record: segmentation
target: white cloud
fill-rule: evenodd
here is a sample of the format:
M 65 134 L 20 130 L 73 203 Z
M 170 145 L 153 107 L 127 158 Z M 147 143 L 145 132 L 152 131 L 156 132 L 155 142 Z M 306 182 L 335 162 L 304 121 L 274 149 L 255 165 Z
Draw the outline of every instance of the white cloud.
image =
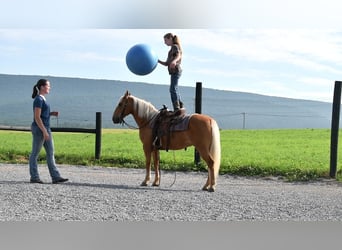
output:
M 283 30 L 279 29 L 261 30 L 256 29 L 254 30 L 249 29 L 245 30 L 228 30 L 224 31 L 198 30 L 190 33 L 198 39 L 192 39 L 188 36 L 186 41 L 189 45 L 203 48 L 207 50 L 218 52 L 230 56 L 234 56 L 243 58 L 247 60 L 260 61 L 274 61 L 291 62 L 295 58 L 307 57 L 308 58 L 342 64 L 342 35 L 337 36 L 335 31 L 309 30 Z

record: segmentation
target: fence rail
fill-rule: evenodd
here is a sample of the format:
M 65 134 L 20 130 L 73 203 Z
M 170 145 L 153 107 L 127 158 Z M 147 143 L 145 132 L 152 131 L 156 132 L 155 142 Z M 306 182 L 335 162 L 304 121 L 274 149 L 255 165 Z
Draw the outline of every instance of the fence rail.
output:
M 95 159 L 100 159 L 101 153 L 101 139 L 102 119 L 102 113 L 100 112 L 96 112 L 96 125 L 95 129 L 81 128 L 77 128 L 57 127 L 51 127 L 51 131 L 54 132 L 63 132 L 82 133 L 91 133 L 95 134 Z M 31 131 L 30 127 L 12 126 L 0 126 L 0 130 L 21 131 Z

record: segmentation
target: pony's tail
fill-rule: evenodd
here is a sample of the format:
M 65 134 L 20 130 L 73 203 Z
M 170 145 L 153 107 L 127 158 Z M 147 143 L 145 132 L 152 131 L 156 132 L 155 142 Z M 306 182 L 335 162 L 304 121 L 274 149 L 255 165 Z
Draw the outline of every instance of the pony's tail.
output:
M 215 177 L 216 181 L 219 174 L 219 172 L 221 161 L 221 152 L 220 133 L 219 128 L 216 121 L 214 120 L 213 119 L 211 123 L 212 133 L 212 142 L 210 146 L 210 154 L 214 162 L 213 166 L 214 170 Z

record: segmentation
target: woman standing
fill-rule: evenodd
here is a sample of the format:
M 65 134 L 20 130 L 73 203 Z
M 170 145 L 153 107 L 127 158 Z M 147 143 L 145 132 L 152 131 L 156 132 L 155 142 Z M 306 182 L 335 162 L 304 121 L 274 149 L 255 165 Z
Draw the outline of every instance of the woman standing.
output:
M 58 111 L 50 112 L 50 107 L 46 100 L 45 95 L 49 94 L 50 90 L 50 82 L 45 79 L 40 79 L 33 88 L 32 98 L 34 99 L 33 104 L 33 111 L 34 117 L 33 122 L 31 126 L 32 136 L 33 136 L 32 143 L 32 151 L 29 158 L 30 182 L 33 183 L 43 183 L 39 177 L 38 168 L 38 158 L 41 148 L 44 146 L 46 153 L 47 164 L 52 181 L 53 184 L 64 182 L 68 181 L 68 179 L 62 178 L 57 168 L 55 163 L 54 150 L 54 144 L 52 135 L 50 127 L 50 115 L 58 116 Z
M 171 46 L 171 49 L 169 50 L 167 60 L 164 62 L 160 60 L 158 60 L 159 63 L 163 65 L 168 67 L 168 71 L 170 75 L 170 89 L 169 89 L 173 106 L 175 112 L 183 108 L 183 104 L 180 99 L 180 96 L 178 88 L 178 81 L 181 75 L 182 71 L 181 66 L 182 54 L 182 50 L 178 36 L 172 34 L 172 33 L 168 33 L 164 35 L 164 42 L 167 46 Z

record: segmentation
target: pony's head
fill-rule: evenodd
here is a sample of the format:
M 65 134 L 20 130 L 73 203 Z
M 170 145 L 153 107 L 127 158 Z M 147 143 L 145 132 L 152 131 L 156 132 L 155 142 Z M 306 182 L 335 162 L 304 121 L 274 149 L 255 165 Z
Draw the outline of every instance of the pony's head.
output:
M 124 123 L 124 119 L 127 115 L 132 114 L 136 120 L 136 122 L 138 118 L 141 121 L 151 120 L 158 112 L 158 110 L 150 103 L 146 101 L 136 97 L 132 96 L 127 90 L 126 93 L 120 98 L 118 103 L 113 113 L 113 115 L 112 119 L 114 123 L 115 124 L 120 123 Z
M 131 95 L 127 90 L 126 93 L 120 98 L 118 103 L 115 109 L 114 110 L 112 118 L 114 124 L 122 123 L 124 118 L 128 115 L 132 113 L 133 109 L 132 99 L 128 97 L 132 96 Z

